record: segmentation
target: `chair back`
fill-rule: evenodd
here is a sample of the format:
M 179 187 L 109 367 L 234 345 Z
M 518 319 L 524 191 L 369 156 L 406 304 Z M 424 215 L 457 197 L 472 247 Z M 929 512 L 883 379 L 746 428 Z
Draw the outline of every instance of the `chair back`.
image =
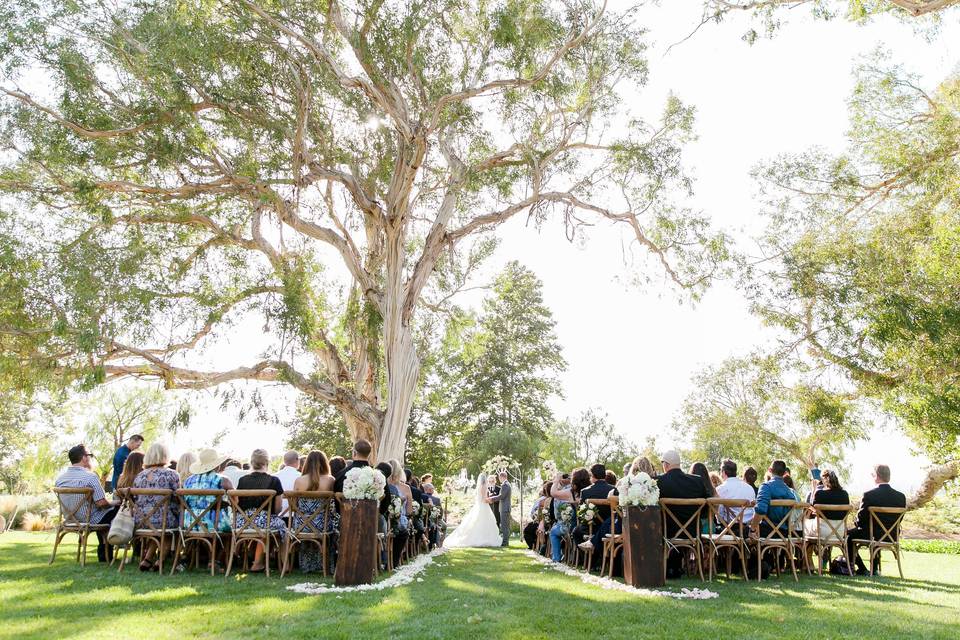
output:
M 806 536 L 821 542 L 827 542 L 836 543 L 845 541 L 847 533 L 847 519 L 850 512 L 854 510 L 853 505 L 830 505 L 814 504 L 809 508 L 814 512 L 816 524 L 816 531 L 814 536 Z M 827 512 L 833 514 L 842 512 L 843 518 L 827 518 Z
M 691 499 L 673 498 L 661 498 L 659 502 L 661 507 L 664 537 L 671 542 L 688 542 L 694 544 L 699 540 L 700 532 L 700 527 L 699 523 L 702 511 L 706 501 L 702 498 Z M 674 527 L 678 529 L 672 533 L 668 533 Z M 687 512 L 690 516 L 684 516 Z
M 769 514 L 763 514 L 755 513 L 755 518 L 759 519 L 760 523 L 766 522 L 769 526 L 770 530 L 766 536 L 762 535 L 758 535 L 759 539 L 767 543 L 788 543 L 793 537 L 790 526 L 794 509 L 805 507 L 804 503 L 799 503 L 794 500 L 772 500 L 768 503 L 770 507 L 782 507 L 787 508 L 783 516 L 776 522 L 770 519 Z
M 93 509 L 93 489 L 89 487 L 76 488 L 60 487 L 54 487 L 53 491 L 56 495 L 59 508 L 60 520 L 60 527 L 74 529 L 87 527 L 91 524 L 90 520 Z
M 273 503 L 277 492 L 273 490 L 239 490 L 235 489 L 227 491 L 232 507 L 232 528 L 234 537 L 250 537 L 263 538 L 270 534 L 269 524 L 271 519 Z M 248 514 L 241 507 L 238 501 L 242 498 L 260 498 L 260 504 Z M 265 517 L 266 527 L 259 526 L 256 521 L 262 513 Z
M 288 513 L 291 518 L 287 532 L 299 539 L 319 538 L 330 534 L 334 508 L 334 493 L 330 491 L 291 491 L 285 493 L 288 503 Z M 318 509 L 305 512 L 303 504 L 303 500 L 316 500 L 320 502 Z M 318 514 L 322 514 L 323 529 L 317 526 L 316 522 Z
M 710 523 L 717 523 L 721 531 L 715 537 L 733 536 L 739 538 L 744 537 L 744 527 L 743 518 L 747 508 L 751 506 L 751 501 L 743 499 L 728 499 L 715 497 L 706 499 Z M 733 518 L 724 518 L 721 513 L 735 514 Z
M 869 531 L 871 540 L 874 544 L 889 545 L 898 545 L 899 533 L 903 518 L 907 510 L 903 508 L 883 507 L 867 507 L 870 514 Z
M 131 488 L 127 490 L 131 503 L 136 504 L 141 497 L 153 496 L 158 497 L 148 510 L 141 509 L 139 515 L 135 510 L 135 533 L 141 533 L 158 532 L 162 533 L 176 528 L 177 523 L 168 521 L 170 503 L 174 495 L 173 490 L 167 489 L 137 488 Z M 161 523 L 159 527 L 153 526 L 153 515 L 159 512 Z
M 607 500 L 611 509 L 611 526 L 610 530 L 611 534 L 615 534 L 617 521 L 622 518 L 622 513 L 620 509 L 619 496 L 612 496 Z
M 178 489 L 176 493 L 180 506 L 180 528 L 185 535 L 209 535 L 218 533 L 220 519 L 226 494 L 225 490 L 209 489 Z M 208 506 L 197 512 L 187 498 L 192 497 L 210 497 L 215 498 L 206 505 Z M 209 527 L 206 519 L 209 513 L 213 515 L 213 529 Z

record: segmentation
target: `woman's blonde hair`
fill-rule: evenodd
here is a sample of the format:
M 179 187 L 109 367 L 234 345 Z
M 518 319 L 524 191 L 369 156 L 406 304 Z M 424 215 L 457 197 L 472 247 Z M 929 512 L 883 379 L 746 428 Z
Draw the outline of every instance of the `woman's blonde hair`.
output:
M 154 442 L 147 450 L 144 456 L 143 464 L 145 468 L 162 466 L 166 466 L 170 460 L 169 451 L 164 443 Z
M 177 462 L 176 470 L 180 477 L 182 487 L 189 476 L 193 475 L 189 468 L 199 459 L 193 451 L 187 451 L 181 455 Z
M 388 460 L 392 470 L 389 481 L 394 484 L 403 483 L 405 480 L 405 476 L 404 471 L 398 459 Z
M 647 473 L 652 478 L 657 475 L 651 462 L 644 456 L 638 456 L 634 460 L 630 471 L 631 475 L 637 475 L 640 471 Z
M 269 453 L 264 449 L 260 449 L 258 448 L 253 451 L 250 458 L 250 465 L 253 470 L 259 470 L 266 469 L 269 465 Z

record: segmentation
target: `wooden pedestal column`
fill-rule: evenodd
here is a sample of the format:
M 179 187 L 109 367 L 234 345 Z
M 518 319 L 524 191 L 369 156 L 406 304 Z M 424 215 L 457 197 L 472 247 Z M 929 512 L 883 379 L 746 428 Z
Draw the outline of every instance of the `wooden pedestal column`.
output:
M 342 500 L 340 531 L 335 581 L 336 586 L 347 586 L 372 583 L 376 575 L 377 561 L 378 502 L 374 500 Z
M 643 508 L 631 506 L 625 509 L 623 528 L 624 541 L 623 552 L 623 562 L 624 578 L 626 583 L 639 588 L 659 587 L 664 585 L 662 564 L 663 560 L 663 539 L 660 506 L 650 506 Z

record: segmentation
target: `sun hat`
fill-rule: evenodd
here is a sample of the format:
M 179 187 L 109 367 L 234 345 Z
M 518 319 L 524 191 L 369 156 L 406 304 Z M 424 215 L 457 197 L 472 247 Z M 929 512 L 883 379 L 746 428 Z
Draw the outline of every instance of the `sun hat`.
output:
M 199 451 L 198 460 L 190 466 L 189 471 L 192 474 L 201 474 L 215 469 L 228 459 L 230 456 L 223 455 L 219 455 L 215 449 L 210 448 Z

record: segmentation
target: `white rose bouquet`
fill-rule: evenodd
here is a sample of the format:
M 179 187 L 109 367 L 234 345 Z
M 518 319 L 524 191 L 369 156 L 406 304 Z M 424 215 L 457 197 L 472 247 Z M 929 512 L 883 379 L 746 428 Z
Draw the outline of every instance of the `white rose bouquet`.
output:
M 583 503 L 578 510 L 578 518 L 582 523 L 587 524 L 594 521 L 597 516 L 597 511 L 595 505 L 588 503 Z
M 497 455 L 487 461 L 482 467 L 482 471 L 490 475 L 498 473 L 501 471 L 506 471 L 517 466 L 517 463 L 510 457 L 502 455 Z
M 403 506 L 402 500 L 401 496 L 393 495 L 388 506 L 388 512 L 392 520 L 400 519 L 399 518 L 402 512 Z
M 635 475 L 630 475 L 623 478 L 617 483 L 620 504 L 626 506 L 653 506 L 657 505 L 660 497 L 659 488 L 655 480 L 643 471 Z
M 343 491 L 344 498 L 350 500 L 360 500 L 364 499 L 379 500 L 383 495 L 386 484 L 386 479 L 380 471 L 372 467 L 364 467 L 354 468 L 347 472 L 344 478 Z
M 558 506 L 558 514 L 561 522 L 568 526 L 572 525 L 574 514 L 574 509 L 572 504 L 564 502 Z

